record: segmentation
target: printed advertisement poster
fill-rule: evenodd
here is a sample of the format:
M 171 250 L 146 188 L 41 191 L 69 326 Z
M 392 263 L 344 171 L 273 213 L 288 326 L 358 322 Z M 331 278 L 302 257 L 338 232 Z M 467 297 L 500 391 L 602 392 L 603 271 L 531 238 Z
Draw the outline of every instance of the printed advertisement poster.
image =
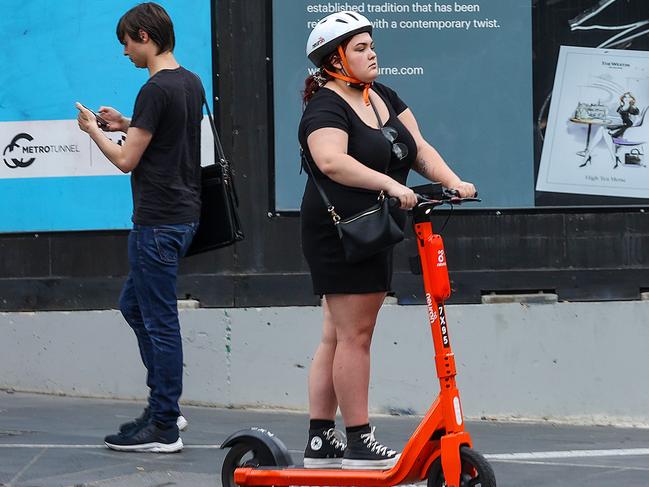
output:
M 450 166 L 464 179 L 475 183 L 483 200 L 482 207 L 534 207 L 534 192 L 532 92 L 531 0 L 466 0 L 429 2 L 369 0 L 365 1 L 273 0 L 273 53 L 275 196 L 275 209 L 290 211 L 299 208 L 306 176 L 301 174 L 297 133 L 302 110 L 302 93 L 305 78 L 316 69 L 307 59 L 305 52 L 307 37 L 317 21 L 334 12 L 352 10 L 361 13 L 372 23 L 379 68 L 378 81 L 395 90 L 412 111 L 426 140 L 438 150 Z M 411 175 L 408 184 L 421 184 L 422 179 Z
M 649 168 L 647 164 L 646 146 L 649 142 L 649 121 L 646 116 L 649 105 L 649 52 L 562 46 L 558 62 L 550 110 L 536 188 L 541 191 L 636 198 L 647 198 L 649 194 Z

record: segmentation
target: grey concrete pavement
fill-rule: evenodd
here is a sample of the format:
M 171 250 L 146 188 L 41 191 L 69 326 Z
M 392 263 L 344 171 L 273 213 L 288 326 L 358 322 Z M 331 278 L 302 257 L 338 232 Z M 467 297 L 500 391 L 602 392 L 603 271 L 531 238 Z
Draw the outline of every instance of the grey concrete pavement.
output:
M 287 445 L 295 462 L 301 462 L 307 423 L 307 416 L 302 413 L 209 408 L 185 406 L 183 411 L 191 424 L 183 436 L 186 447 L 182 453 L 170 455 L 111 452 L 102 446 L 103 435 L 114 432 L 117 425 L 139 414 L 143 404 L 125 401 L 85 399 L 0 392 L 0 485 L 7 487 L 87 487 L 220 486 L 220 469 L 225 453 L 217 447 L 232 431 L 251 426 L 264 426 L 277 434 Z M 596 427 L 475 421 L 466 423 L 477 449 L 488 456 L 494 468 L 500 487 L 576 487 L 649 486 L 649 430 L 633 428 Z M 413 416 L 374 417 L 378 438 L 387 445 L 401 448 L 421 418 Z

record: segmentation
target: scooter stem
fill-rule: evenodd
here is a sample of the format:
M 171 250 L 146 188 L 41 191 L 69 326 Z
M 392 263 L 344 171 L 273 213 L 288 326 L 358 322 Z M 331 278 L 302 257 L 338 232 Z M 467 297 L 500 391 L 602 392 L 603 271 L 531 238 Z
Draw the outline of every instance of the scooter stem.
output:
M 434 234 L 429 215 L 415 212 L 414 227 L 422 269 L 428 315 L 435 351 L 435 365 L 440 386 L 439 403 L 444 433 L 440 439 L 442 467 L 448 487 L 459 487 L 461 471 L 460 448 L 463 444 L 471 445 L 470 437 L 464 430 L 464 423 L 459 393 L 456 383 L 456 366 L 447 326 L 444 302 L 450 296 L 451 292 L 446 261 L 446 256 L 441 236 Z

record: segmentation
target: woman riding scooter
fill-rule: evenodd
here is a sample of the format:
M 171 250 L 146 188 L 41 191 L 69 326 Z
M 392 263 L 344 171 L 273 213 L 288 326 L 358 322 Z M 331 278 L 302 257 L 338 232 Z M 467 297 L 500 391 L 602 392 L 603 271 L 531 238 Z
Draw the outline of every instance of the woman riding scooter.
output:
M 411 168 L 429 179 L 454 189 L 463 197 L 473 196 L 476 190 L 473 184 L 462 181 L 448 166 L 435 149 L 423 139 L 413 113 L 393 90 L 375 81 L 379 72 L 370 21 L 358 13 L 347 11 L 329 15 L 317 23 L 307 42 L 307 55 L 319 70 L 305 80 L 304 98 L 305 108 L 299 128 L 299 139 L 306 163 L 342 218 L 354 215 L 375 204 L 380 192 L 398 198 L 402 209 L 412 208 L 417 202 L 416 194 L 404 184 Z M 304 462 L 307 468 L 389 469 L 396 464 L 400 454 L 376 441 L 368 416 L 368 391 L 370 371 L 370 346 L 378 312 L 391 285 L 392 269 L 392 250 L 381 252 L 356 263 L 347 262 L 336 228 L 314 181 L 310 178 L 306 186 L 301 207 L 302 248 L 310 269 L 315 294 L 322 295 L 324 316 L 322 339 L 315 353 L 309 376 L 310 427 Z M 345 422 L 347 439 L 335 429 L 335 417 L 338 406 Z M 394 217 L 402 228 L 405 224 L 405 211 L 394 211 Z

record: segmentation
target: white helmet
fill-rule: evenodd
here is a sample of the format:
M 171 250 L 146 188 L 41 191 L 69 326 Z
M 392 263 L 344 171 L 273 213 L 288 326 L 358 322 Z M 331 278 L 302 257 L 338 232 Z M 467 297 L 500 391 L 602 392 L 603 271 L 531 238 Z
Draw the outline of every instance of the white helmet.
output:
M 334 52 L 338 46 L 346 39 L 362 32 L 367 32 L 372 34 L 372 25 L 368 19 L 359 13 L 351 11 L 344 11 L 331 14 L 319 21 L 314 28 L 309 36 L 306 47 L 306 53 L 309 59 L 318 67 L 320 67 L 326 56 Z

